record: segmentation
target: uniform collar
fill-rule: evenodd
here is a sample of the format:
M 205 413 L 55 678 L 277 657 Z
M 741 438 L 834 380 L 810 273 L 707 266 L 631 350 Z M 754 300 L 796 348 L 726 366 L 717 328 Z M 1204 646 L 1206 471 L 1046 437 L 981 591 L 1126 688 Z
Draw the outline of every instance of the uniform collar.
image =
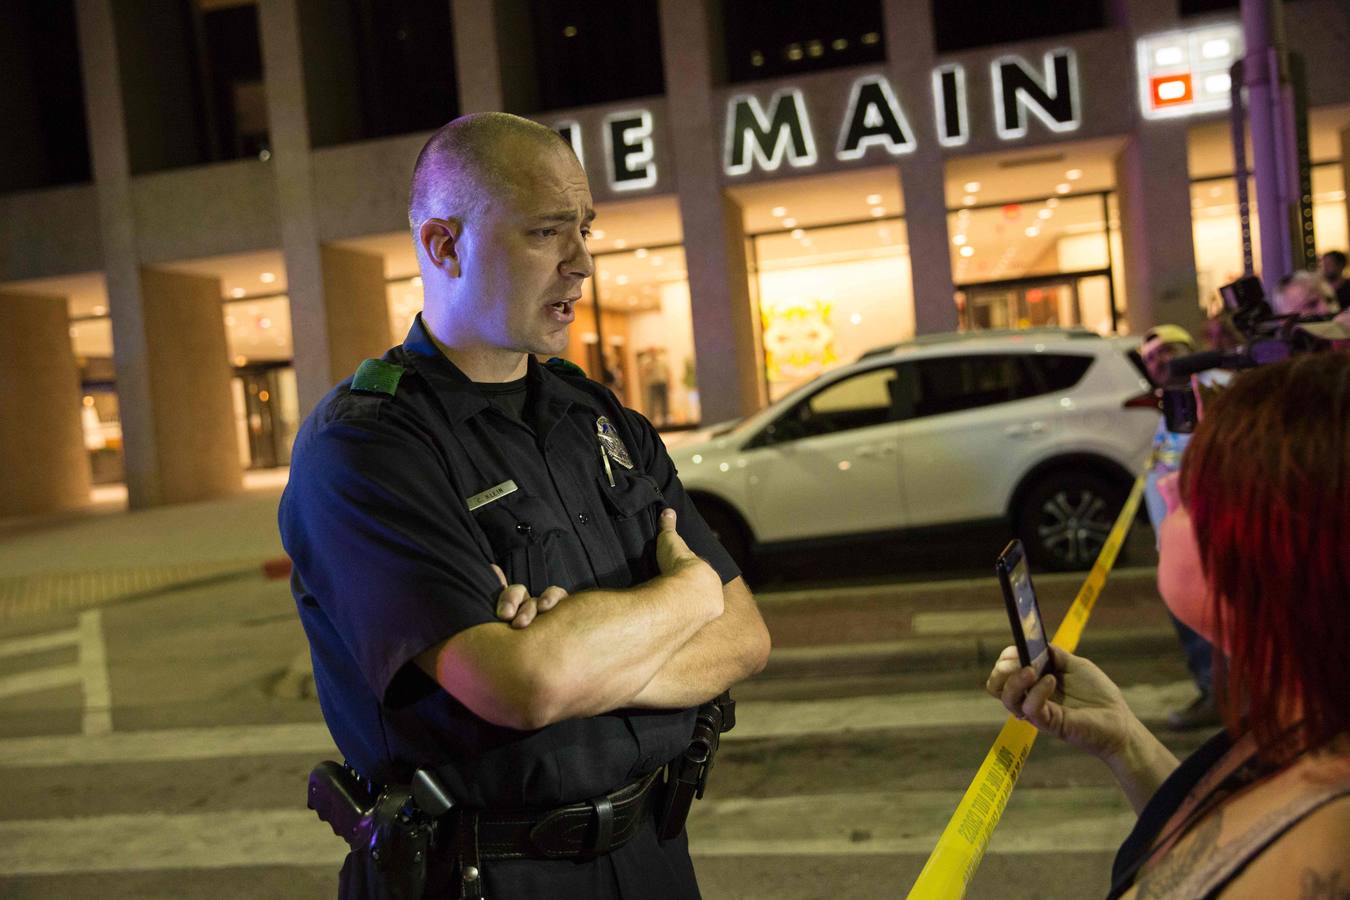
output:
M 433 388 L 453 423 L 458 423 L 486 409 L 490 404 L 468 377 L 441 352 L 432 339 L 419 312 L 416 317 L 402 345 L 405 358 Z M 576 404 L 602 414 L 594 397 L 539 364 L 531 354 L 528 358 L 526 375 L 540 409 L 552 409 L 559 419 L 569 405 Z

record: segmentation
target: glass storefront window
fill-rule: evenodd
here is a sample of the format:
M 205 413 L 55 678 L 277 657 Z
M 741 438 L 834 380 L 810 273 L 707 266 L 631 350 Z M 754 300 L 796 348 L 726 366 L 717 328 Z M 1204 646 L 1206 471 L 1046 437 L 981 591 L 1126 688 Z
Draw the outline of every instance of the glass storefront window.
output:
M 1244 270 L 1242 241 L 1236 187 L 1231 177 L 1193 182 L 1191 186 L 1192 228 L 1200 303 L 1208 316 L 1221 312 L 1222 304 L 1216 289 L 1242 276 Z M 1261 255 L 1255 181 L 1249 177 L 1248 182 L 1252 247 L 1255 271 L 1261 272 Z
M 1117 330 L 1119 315 L 1112 307 L 1114 270 L 1119 251 L 1111 243 L 1110 206 L 1107 193 L 1075 196 L 1053 196 L 1030 201 L 961 209 L 949 214 L 948 228 L 951 239 L 952 272 L 958 286 L 957 303 L 961 328 L 965 329 L 1085 326 L 1106 335 Z
M 912 283 L 905 221 L 898 218 L 879 218 L 874 221 L 758 235 L 753 240 L 766 371 L 770 400 L 777 400 L 797 384 L 842 363 L 851 362 L 870 349 L 912 338 L 915 331 Z
M 658 429 L 698 425 L 701 415 L 696 376 L 689 288 L 683 247 L 677 245 L 664 245 L 596 255 L 594 277 L 586 282 L 585 294 L 577 306 L 577 317 L 570 330 L 566 357 L 581 366 L 590 377 L 609 386 L 626 405 L 644 414 Z M 596 323 L 597 294 L 601 315 Z
M 72 319 L 70 329 L 73 349 L 81 380 L 81 420 L 85 446 L 89 456 L 92 480 L 95 485 L 122 481 L 124 476 L 119 406 L 115 383 L 111 321 L 106 315 Z
M 1339 163 L 1314 166 L 1311 174 L 1316 252 L 1320 255 L 1332 250 L 1346 251 L 1350 244 L 1347 234 L 1347 212 L 1343 168 Z
M 288 361 L 292 358 L 291 323 L 288 298 L 284 296 L 226 302 L 223 313 L 227 337 L 228 354 L 235 367 L 241 367 L 251 362 L 274 361 Z
M 269 468 L 288 465 L 291 448 L 300 423 L 294 371 L 291 361 L 293 353 L 289 299 L 285 294 L 271 297 L 227 301 L 223 306 L 228 355 L 233 369 L 232 388 L 237 435 L 241 464 L 246 468 Z

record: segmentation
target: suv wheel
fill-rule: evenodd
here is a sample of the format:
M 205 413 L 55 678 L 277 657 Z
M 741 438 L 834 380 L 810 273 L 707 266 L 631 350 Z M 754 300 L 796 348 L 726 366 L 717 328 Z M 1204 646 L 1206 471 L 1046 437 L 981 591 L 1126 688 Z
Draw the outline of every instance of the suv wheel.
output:
M 752 562 L 750 548 L 745 529 L 735 514 L 727 510 L 718 503 L 705 501 L 701 504 L 695 500 L 699 512 L 710 529 L 748 581 L 752 581 Z
M 1017 521 L 1017 532 L 1033 561 L 1042 567 L 1060 571 L 1086 569 L 1092 565 L 1103 546 L 1125 499 L 1124 492 L 1108 480 L 1090 473 L 1061 472 L 1048 476 L 1035 484 L 1023 497 Z

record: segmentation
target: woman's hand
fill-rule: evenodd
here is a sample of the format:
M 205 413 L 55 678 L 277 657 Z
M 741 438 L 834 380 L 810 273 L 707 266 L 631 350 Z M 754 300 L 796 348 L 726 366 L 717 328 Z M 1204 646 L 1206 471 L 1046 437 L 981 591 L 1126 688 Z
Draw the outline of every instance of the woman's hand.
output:
M 1125 750 L 1138 723 L 1117 686 L 1094 663 L 1051 645 L 1055 674 L 1046 675 L 1037 680 L 1032 668 L 1021 666 L 1016 646 L 1004 648 L 985 685 L 989 693 L 1000 700 L 1011 713 L 1030 722 L 1039 730 L 1059 738 L 1108 762 Z

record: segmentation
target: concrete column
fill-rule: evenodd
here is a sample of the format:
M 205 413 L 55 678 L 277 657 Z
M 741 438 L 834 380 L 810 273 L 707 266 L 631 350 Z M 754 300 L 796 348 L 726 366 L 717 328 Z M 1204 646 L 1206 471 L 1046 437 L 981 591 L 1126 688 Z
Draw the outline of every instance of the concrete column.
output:
M 1203 320 L 1198 298 L 1190 204 L 1186 120 L 1144 120 L 1136 115 L 1136 126 L 1116 162 L 1126 304 L 1125 321 L 1131 333 L 1141 334 L 1154 324 L 1171 323 L 1182 325 L 1198 336 Z M 1114 24 L 1125 31 L 1131 43 L 1138 37 L 1180 26 L 1176 0 L 1109 0 L 1108 9 Z
M 381 356 L 392 344 L 382 256 L 328 245 L 321 247 L 324 295 L 326 300 L 329 358 L 329 382 L 335 383 L 353 374 L 363 359 Z
M 154 438 L 157 449 L 161 503 L 187 502 L 229 495 L 242 487 L 242 468 L 238 452 L 230 384 L 231 374 L 221 300 L 222 291 L 219 279 L 142 267 L 141 273 L 143 314 L 147 341 L 151 396 L 154 407 Z
M 930 80 L 935 61 L 932 18 L 930 4 L 917 4 L 909 0 L 883 0 L 883 18 L 888 55 L 887 72 L 906 109 L 911 110 L 910 121 L 917 143 L 917 151 L 901 159 L 899 166 L 910 259 L 916 333 L 923 334 L 956 330 L 958 324 L 947 227 L 944 163 L 935 129 L 934 105 Z
M 533 40 L 528 5 L 522 0 L 450 0 L 459 110 L 461 114 L 488 111 L 505 111 L 525 115 L 537 107 L 538 100 L 533 61 Z
M 762 407 L 767 398 L 756 324 L 757 314 L 751 303 L 743 219 L 739 207 L 723 194 L 715 117 L 712 113 L 713 70 L 718 69 L 718 50 L 712 38 L 714 4 L 709 0 L 660 0 L 660 13 L 670 141 L 679 196 L 692 307 L 696 364 L 703 422 L 711 423 L 746 415 Z
M 46 513 L 85 505 L 90 501 L 91 471 L 82 436 L 79 377 L 70 338 L 65 300 L 0 292 L 0 382 L 9 387 L 0 393 L 0 420 L 8 424 L 0 432 L 0 494 L 0 517 Z
M 290 307 L 298 398 L 302 418 L 333 386 L 334 359 L 329 342 L 328 313 L 325 298 L 317 212 L 313 194 L 313 175 L 306 101 L 298 0 L 263 0 L 258 4 L 274 174 Z
M 1141 334 L 1154 324 L 1177 323 L 1197 334 L 1204 318 L 1199 306 L 1191 217 L 1186 131 L 1186 120 L 1153 120 L 1129 137 L 1116 163 L 1125 276 L 1128 287 L 1126 319 L 1131 334 Z
M 1339 133 L 1341 155 L 1342 177 L 1341 189 L 1345 196 L 1341 206 L 1347 222 L 1347 234 L 1350 235 L 1350 126 L 1346 126 Z M 1348 251 L 1350 248 L 1342 247 L 1341 251 Z
M 118 58 L 111 0 L 79 0 L 76 10 L 92 169 L 98 201 L 98 213 L 111 320 L 126 477 L 130 507 L 137 508 L 161 504 L 163 500 L 151 388 L 149 357 L 141 299 L 141 289 Z

